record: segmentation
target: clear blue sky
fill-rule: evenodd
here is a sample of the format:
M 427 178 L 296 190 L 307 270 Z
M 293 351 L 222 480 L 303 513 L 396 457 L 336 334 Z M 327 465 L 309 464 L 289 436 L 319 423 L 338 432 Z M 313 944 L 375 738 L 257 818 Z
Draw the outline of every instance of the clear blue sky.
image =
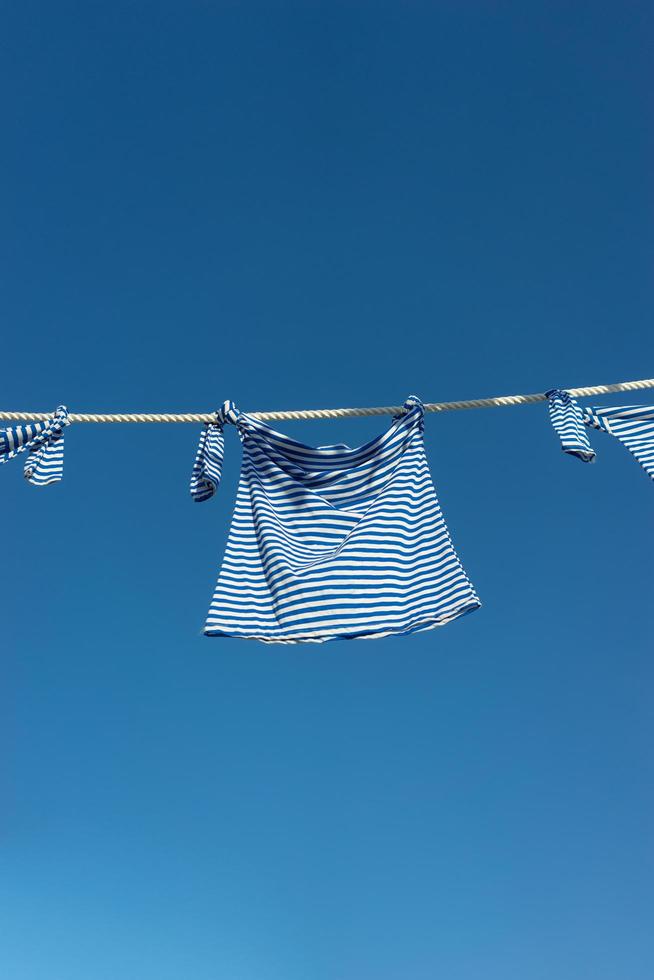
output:
M 598 463 L 587 467 L 561 454 L 543 406 L 428 417 L 426 442 L 437 489 L 456 544 L 484 609 L 441 630 L 408 638 L 291 648 L 203 638 L 200 634 L 226 535 L 239 467 L 239 441 L 228 431 L 225 482 L 211 503 L 192 504 L 187 485 L 199 431 L 196 426 L 70 427 L 63 483 L 40 492 L 25 484 L 17 460 L 0 471 L 4 516 L 1 716 L 0 975 L 17 980 L 649 980 L 653 973 L 652 558 L 654 488 L 620 444 L 597 432 Z M 245 410 L 398 403 L 410 393 L 435 401 L 653 376 L 651 88 L 654 19 L 647 3 L 26 3 L 4 4 L 1 27 L 3 409 L 210 411 L 229 396 Z M 385 421 L 289 423 L 286 431 L 310 442 L 363 441 Z

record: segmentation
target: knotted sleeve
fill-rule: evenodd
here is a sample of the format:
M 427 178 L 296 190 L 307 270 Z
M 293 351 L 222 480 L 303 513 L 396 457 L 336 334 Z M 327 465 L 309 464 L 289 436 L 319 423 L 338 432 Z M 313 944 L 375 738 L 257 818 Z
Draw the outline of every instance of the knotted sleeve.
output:
M 192 473 L 190 485 L 191 496 L 195 502 L 202 502 L 212 497 L 216 492 L 219 486 L 221 478 L 224 453 L 224 437 L 223 428 L 225 423 L 230 423 L 238 427 L 240 423 L 240 413 L 232 401 L 228 400 L 215 412 L 215 422 L 205 424 L 201 434 Z
M 68 412 L 65 406 L 59 406 L 51 419 L 44 421 L 10 428 L 0 431 L 0 462 L 5 463 L 22 452 L 29 452 L 24 467 L 24 477 L 34 486 L 46 486 L 61 480 L 63 475 L 64 429 L 69 423 Z
M 224 450 L 224 438 L 222 424 L 206 424 L 201 433 L 197 452 L 192 472 L 190 487 L 191 496 L 195 502 L 202 502 L 212 497 L 217 490 L 220 483 Z
M 555 431 L 560 438 L 562 450 L 571 455 L 575 456 L 585 462 L 593 462 L 596 455 L 595 451 L 591 448 L 584 419 L 584 413 L 576 401 L 567 391 L 559 389 L 552 389 L 546 393 L 548 398 L 550 418 Z

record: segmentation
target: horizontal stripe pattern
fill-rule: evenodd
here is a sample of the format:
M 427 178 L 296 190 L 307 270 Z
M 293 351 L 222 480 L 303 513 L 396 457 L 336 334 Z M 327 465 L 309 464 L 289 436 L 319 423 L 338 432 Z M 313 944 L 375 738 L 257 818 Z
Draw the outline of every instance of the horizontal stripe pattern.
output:
M 215 495 L 220 483 L 224 453 L 224 440 L 223 429 L 225 422 L 237 423 L 238 413 L 233 402 L 227 400 L 215 414 L 215 422 L 206 424 L 202 430 L 191 476 L 190 487 L 191 496 L 195 502 L 203 502 Z
M 385 434 L 357 448 L 340 445 L 311 447 L 295 441 L 258 420 L 223 406 L 222 419 L 235 423 L 244 447 L 241 475 L 225 553 L 205 627 L 205 635 L 243 638 L 282 643 L 321 642 L 337 639 L 370 638 L 433 629 L 479 607 L 480 602 L 456 555 L 438 502 L 424 453 L 422 404 L 418 398 L 410 398 Z M 209 461 L 196 459 L 197 475 L 209 472 Z M 214 492 L 220 481 L 219 465 L 210 474 Z
M 564 451 L 587 462 L 591 461 L 596 457 L 588 441 L 587 428 L 594 428 L 615 436 L 632 454 L 650 478 L 654 480 L 654 406 L 580 407 L 567 391 L 554 389 L 548 393 L 550 416 Z
M 218 488 L 220 482 L 224 452 L 224 440 L 222 426 L 207 423 L 202 431 L 194 464 L 190 484 L 191 497 L 197 502 L 202 502 L 213 496 Z
M 0 430 L 0 462 L 5 463 L 22 452 L 29 452 L 24 467 L 24 476 L 33 486 L 45 486 L 61 481 L 63 474 L 64 446 L 64 427 L 69 424 L 68 412 L 66 406 L 59 406 L 50 420 Z
M 596 407 L 584 409 L 584 420 L 586 424 L 615 436 L 628 449 L 650 478 L 654 480 L 654 406 L 622 406 L 609 408 Z
M 547 392 L 550 419 L 554 428 L 560 439 L 562 449 L 565 453 L 575 456 L 585 462 L 594 462 L 596 455 L 595 451 L 591 447 L 584 421 L 583 412 L 577 402 L 567 391 L 560 389 L 553 389 Z

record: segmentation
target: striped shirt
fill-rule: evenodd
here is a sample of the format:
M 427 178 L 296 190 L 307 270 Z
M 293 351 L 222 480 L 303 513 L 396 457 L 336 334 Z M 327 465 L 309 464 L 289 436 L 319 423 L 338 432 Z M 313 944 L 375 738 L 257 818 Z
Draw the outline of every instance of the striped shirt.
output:
M 650 478 L 654 480 L 654 406 L 630 406 L 581 408 L 567 391 L 552 388 L 548 393 L 550 417 L 555 430 L 559 436 L 563 451 L 587 462 L 593 462 L 596 454 L 590 445 L 587 429 L 594 428 L 615 436 L 632 454 Z
M 46 486 L 61 480 L 63 473 L 64 429 L 69 423 L 68 412 L 65 406 L 59 406 L 52 417 L 48 420 L 0 430 L 0 462 L 5 463 L 22 452 L 29 451 L 24 466 L 24 477 L 34 486 Z
M 243 459 L 237 497 L 223 561 L 204 631 L 206 635 L 290 643 L 378 637 L 432 629 L 478 608 L 481 604 L 454 550 L 431 480 L 424 448 L 422 402 L 412 396 L 384 434 L 356 449 L 343 445 L 311 447 L 295 441 L 225 403 L 214 424 L 204 427 L 190 487 L 195 501 L 207 500 L 218 488 L 223 451 L 223 424 L 228 421 L 237 427 L 243 446 Z

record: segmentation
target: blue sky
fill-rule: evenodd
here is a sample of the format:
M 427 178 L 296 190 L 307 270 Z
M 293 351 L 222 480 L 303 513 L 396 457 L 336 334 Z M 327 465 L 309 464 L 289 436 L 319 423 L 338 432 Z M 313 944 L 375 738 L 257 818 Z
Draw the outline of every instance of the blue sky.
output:
M 652 546 L 654 488 L 620 444 L 597 432 L 594 467 L 563 456 L 541 406 L 427 417 L 426 446 L 445 517 L 484 608 L 444 629 L 408 638 L 291 648 L 206 639 L 200 635 L 224 543 L 238 475 L 239 441 L 228 431 L 224 484 L 211 503 L 192 504 L 187 485 L 199 432 L 195 426 L 72 426 L 66 433 L 65 481 L 41 492 L 24 483 L 18 460 L 1 471 L 4 515 L 0 892 L 0 973 L 15 980 L 407 980 L 615 980 L 652 976 Z M 2 408 L 48 410 L 63 402 L 73 411 L 209 411 L 230 397 L 244 410 L 398 403 L 414 392 L 428 402 L 653 376 L 652 287 L 651 7 L 644 3 L 186 3 L 43 4 L 27 1 L 1 11 L 2 221 L 0 276 L 4 359 Z M 362 442 L 385 421 L 288 423 L 286 431 L 309 442 Z

